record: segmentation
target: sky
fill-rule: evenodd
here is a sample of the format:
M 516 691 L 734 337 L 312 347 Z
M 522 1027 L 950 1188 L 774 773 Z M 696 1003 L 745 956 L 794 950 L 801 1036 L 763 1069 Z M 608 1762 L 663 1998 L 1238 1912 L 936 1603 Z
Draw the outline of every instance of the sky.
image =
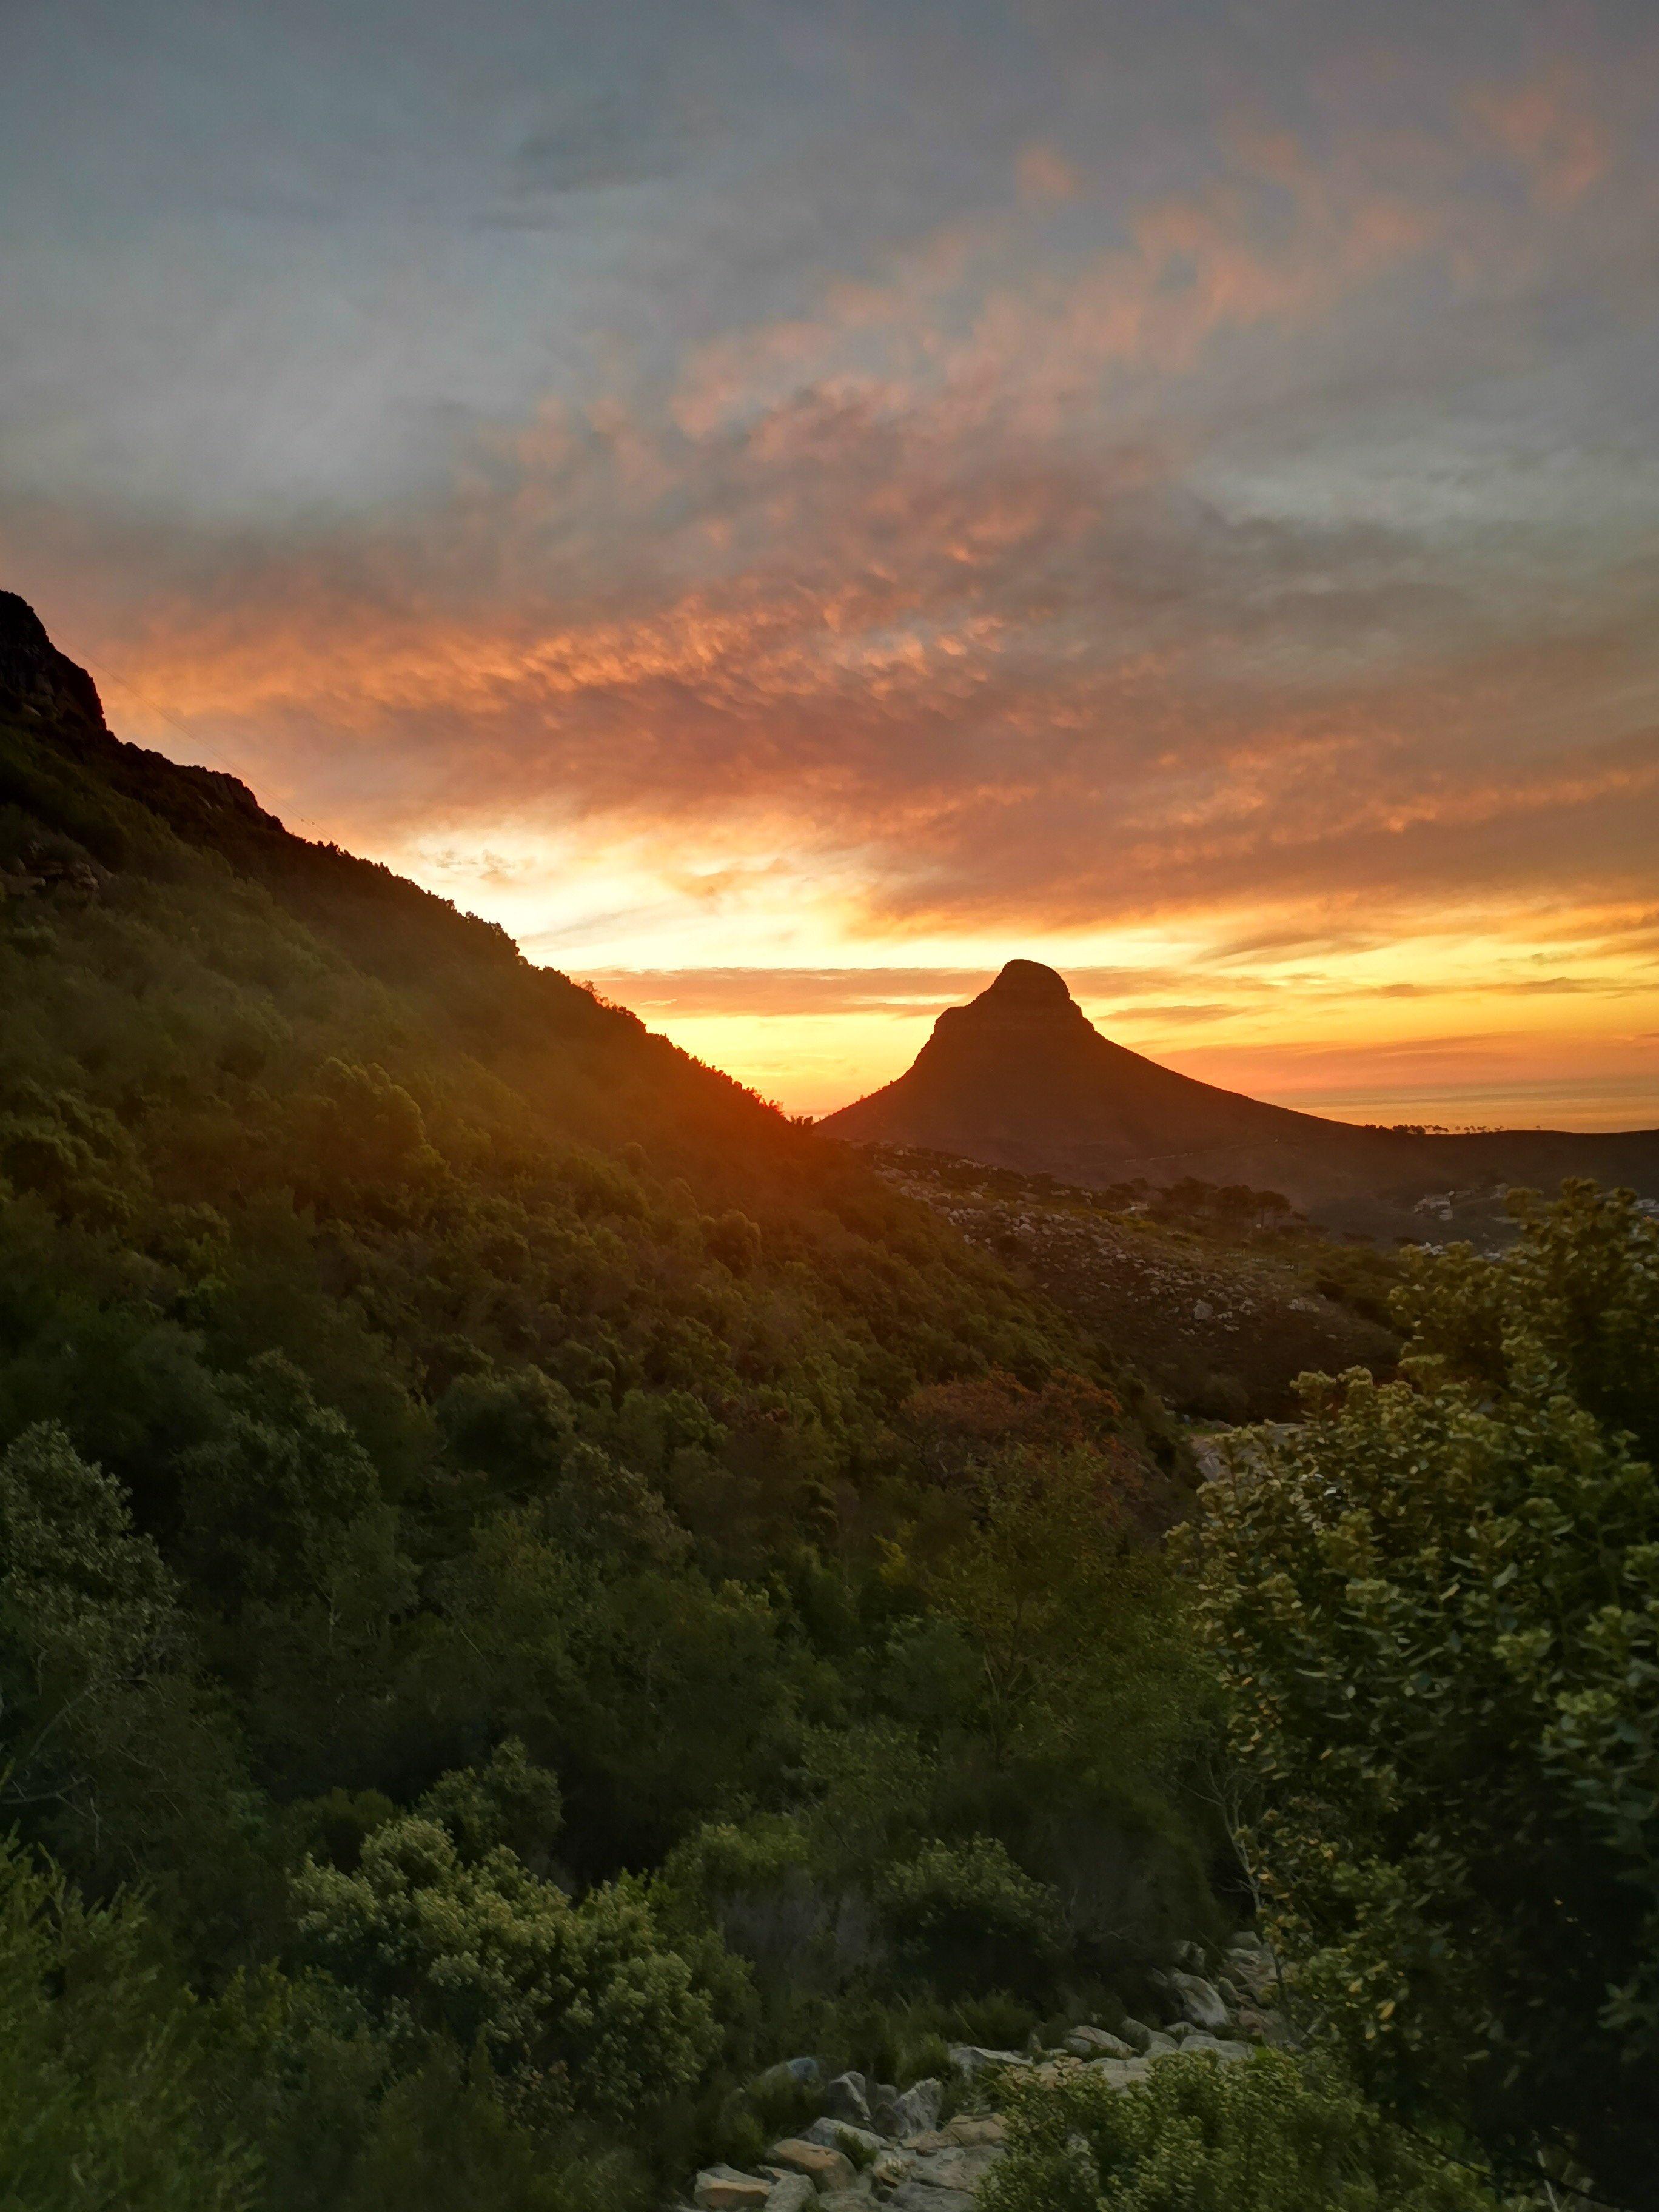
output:
M 295 827 L 386 860 L 795 1111 L 827 1111 L 900 1073 L 937 1016 L 1017 956 L 1051 962 L 1109 1035 L 1202 1079 L 1345 1119 L 1599 1127 L 1659 1124 L 1659 20 L 1650 0 L 5 0 L 0 119 L 0 576 L 95 675 L 122 735 L 240 775 Z

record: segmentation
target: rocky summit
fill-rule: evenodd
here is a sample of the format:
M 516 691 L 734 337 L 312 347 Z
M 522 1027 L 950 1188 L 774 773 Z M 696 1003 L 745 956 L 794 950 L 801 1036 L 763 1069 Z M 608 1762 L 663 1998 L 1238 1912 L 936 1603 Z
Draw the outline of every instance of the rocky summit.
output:
M 1093 1027 L 1054 969 L 1014 958 L 974 1001 L 944 1012 L 911 1068 L 894 1082 L 825 1118 L 823 1130 L 855 1144 L 917 1147 L 1096 1188 L 1139 1177 L 1163 1188 L 1187 1179 L 1274 1190 L 1327 1225 L 1378 1234 L 1423 1235 L 1462 1194 L 1486 1198 L 1513 1184 L 1552 1188 L 1567 1176 L 1588 1176 L 1659 1200 L 1659 1129 L 1604 1134 L 1525 1130 L 1435 1136 L 1334 1121 L 1198 1082 L 1113 1042 Z

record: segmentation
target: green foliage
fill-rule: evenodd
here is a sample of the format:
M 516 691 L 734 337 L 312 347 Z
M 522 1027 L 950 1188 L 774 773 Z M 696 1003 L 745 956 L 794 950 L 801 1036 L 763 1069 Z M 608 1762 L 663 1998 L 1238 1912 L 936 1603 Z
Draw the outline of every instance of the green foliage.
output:
M 1045 1969 L 1062 1948 L 1059 1899 L 1052 1888 L 1024 1873 L 997 1839 L 976 1835 L 959 1843 L 937 1840 L 890 1870 L 881 1884 L 879 1898 L 900 1953 L 948 1986 L 1042 1986 Z
M 1095 1346 L 865 1166 L 517 952 L 501 933 L 346 854 L 290 839 L 234 781 L 0 710 L 0 1708 L 7 1808 L 88 1899 L 138 1881 L 214 2020 L 216 2096 L 247 2124 L 264 2212 L 352 2212 L 370 2206 L 635 2204 L 708 2140 L 765 2038 L 823 2034 L 851 2061 L 1030 2011 L 997 1989 L 1010 1900 L 1082 1889 L 1103 1835 L 1124 1871 L 1091 1924 L 1156 1941 L 1162 1870 L 1193 1857 L 1171 1807 L 1190 1698 L 1162 1691 L 1152 1658 L 1170 1595 L 1146 1540 L 1158 1518 L 1137 1403 Z M 990 1916 L 954 1995 L 927 1992 L 878 1899 L 935 1844 L 960 1848 L 918 1909 Z M 1040 1955 L 1048 1980 L 1098 1967 L 1068 1926 Z M 1039 1547 L 1056 1534 L 1072 1548 L 1060 1589 L 1041 1589 Z
M 374 2022 L 415 2060 L 436 2037 L 484 2055 L 527 2112 L 547 2119 L 577 2112 L 632 2121 L 694 2083 L 712 2061 L 720 2040 L 711 2008 L 683 1959 L 663 1945 L 641 1892 L 625 1882 L 597 1891 L 575 1905 L 556 1885 L 532 1875 L 513 1852 L 497 1845 L 469 1863 L 438 1821 L 413 1814 L 378 1826 L 365 1840 L 355 1874 L 308 1862 L 295 1884 L 301 1937 L 307 1955 L 362 1996 Z
M 217 2117 L 204 2024 L 147 1915 L 129 1902 L 89 1910 L 56 1870 L 36 1869 L 14 1844 L 0 1844 L 0 2201 L 9 2206 L 80 2212 L 239 2212 L 253 2203 L 256 2163 Z
M 1477 2179 L 1384 2119 L 1336 2071 L 1265 2050 L 1230 2068 L 1202 2055 L 1166 2057 L 1142 2081 L 1121 2088 L 1085 2072 L 1052 2087 L 1012 2080 L 1006 2095 L 1011 2123 L 1009 2154 L 980 2193 L 981 2212 L 1497 2212 L 1498 2200 Z
M 1230 1686 L 1231 1741 L 1257 1801 L 1243 1843 L 1297 1969 L 1302 1995 L 1341 2039 L 1363 2081 L 1407 2112 L 1468 2115 L 1492 2150 L 1527 2164 L 1538 2143 L 1577 2159 L 1607 2193 L 1637 2202 L 1659 2148 L 1650 2090 L 1659 2044 L 1659 1477 L 1632 1434 L 1650 1423 L 1659 1231 L 1626 1197 L 1573 1186 L 1549 1209 L 1522 1201 L 1521 1243 L 1495 1263 L 1459 1251 L 1421 1264 L 1400 1303 L 1413 1329 L 1413 1383 L 1379 1388 L 1358 1375 L 1310 1389 L 1306 1425 L 1251 1446 L 1235 1480 L 1207 1489 L 1199 1557 L 1202 1608 Z

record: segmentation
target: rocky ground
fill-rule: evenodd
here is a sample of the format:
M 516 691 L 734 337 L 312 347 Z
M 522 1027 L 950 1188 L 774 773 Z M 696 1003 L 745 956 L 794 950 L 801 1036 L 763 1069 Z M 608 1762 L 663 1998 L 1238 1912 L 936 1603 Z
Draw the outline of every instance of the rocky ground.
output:
M 1122 2018 L 1115 2032 L 1088 2024 L 1072 2028 L 1058 2048 L 1013 2051 L 957 2045 L 949 2079 L 929 2078 L 900 2088 L 852 2070 L 830 2079 L 816 2057 L 799 2056 L 776 2070 L 812 2092 L 822 2110 L 801 2132 L 775 2142 L 751 2170 L 714 2165 L 695 2177 L 689 2203 L 676 2212 L 973 2212 L 977 2193 L 1003 2154 L 1006 2124 L 997 2106 L 1000 2090 L 1012 2074 L 1058 2079 L 1069 2070 L 1091 2070 L 1119 2087 L 1133 2085 L 1169 2053 L 1206 2051 L 1217 2064 L 1238 2063 L 1255 2044 L 1280 2039 L 1273 1961 L 1253 1936 L 1236 1940 L 1213 1982 L 1194 1970 L 1202 1962 L 1189 1946 L 1187 1966 L 1162 1977 L 1163 2025 Z
M 1294 1410 L 1293 1380 L 1307 1369 L 1334 1372 L 1361 1364 L 1381 1375 L 1392 1371 L 1399 1341 L 1381 1319 L 1380 1289 L 1365 1279 L 1388 1262 L 1298 1224 L 1230 1235 L 1155 1220 L 1146 1212 L 1108 1204 L 1097 1194 L 924 1152 L 889 1150 L 874 1155 L 879 1173 L 946 1216 L 969 1239 L 995 1252 L 1142 1370 L 1171 1408 L 1191 1416 L 1233 1422 L 1279 1418 Z

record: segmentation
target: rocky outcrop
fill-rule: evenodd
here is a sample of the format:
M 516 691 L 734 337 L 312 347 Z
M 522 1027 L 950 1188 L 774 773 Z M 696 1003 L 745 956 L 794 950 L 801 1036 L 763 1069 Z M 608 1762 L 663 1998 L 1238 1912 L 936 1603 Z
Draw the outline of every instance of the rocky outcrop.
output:
M 973 2212 L 981 2187 L 1003 2154 L 1006 2124 L 996 2106 L 1000 2087 L 1012 2075 L 1056 2081 L 1085 2070 L 1118 2087 L 1129 2087 L 1172 2053 L 1206 2054 L 1219 2065 L 1243 2061 L 1255 2044 L 1279 2039 L 1279 2026 L 1271 2004 L 1277 1981 L 1271 1959 L 1252 1936 L 1234 1943 L 1213 1982 L 1196 1970 L 1203 1962 L 1191 1946 L 1177 1955 L 1185 1961 L 1152 1982 L 1169 2019 L 1161 2028 L 1126 2018 L 1116 2033 L 1086 2022 L 1071 2028 L 1058 2047 L 1016 2051 L 964 2045 L 951 2048 L 950 2079 L 924 2079 L 901 2089 L 853 2070 L 825 2081 L 816 2060 L 800 2057 L 772 2071 L 803 2085 L 817 2083 L 823 2110 L 800 2134 L 775 2142 L 751 2171 L 714 2165 L 696 2175 L 690 2196 L 698 2212 Z
M 106 726 L 100 700 L 92 676 L 54 647 L 45 628 L 27 602 L 14 592 L 0 591 L 0 693 L 26 714 L 54 721 L 68 715 L 101 732 Z

